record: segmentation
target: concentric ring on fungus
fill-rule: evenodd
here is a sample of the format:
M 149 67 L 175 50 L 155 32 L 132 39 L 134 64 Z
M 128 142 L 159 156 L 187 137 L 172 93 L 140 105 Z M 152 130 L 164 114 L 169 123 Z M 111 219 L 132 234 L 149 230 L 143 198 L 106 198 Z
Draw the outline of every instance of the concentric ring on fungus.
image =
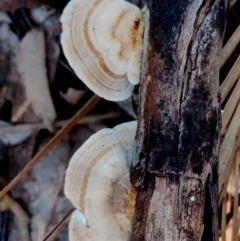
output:
M 126 241 L 130 240 L 132 229 L 132 222 L 134 214 L 134 210 L 136 191 L 134 187 L 130 184 L 130 167 L 132 159 L 133 146 L 137 125 L 137 120 L 119 125 L 112 129 L 102 129 L 93 135 L 79 148 L 70 161 L 66 174 L 65 185 L 65 194 L 77 209 L 72 216 L 69 226 L 69 233 L 70 241 L 79 241 L 83 240 L 100 241 L 112 240 L 117 241 Z
M 98 95 L 106 99 L 114 101 L 120 101 L 128 98 L 131 94 L 135 85 L 139 82 L 140 67 L 141 61 L 142 40 L 143 30 L 143 23 L 140 9 L 133 5 L 123 0 L 72 0 L 66 7 L 61 18 L 63 32 L 62 33 L 61 41 L 65 55 L 71 66 L 82 81 L 93 91 Z

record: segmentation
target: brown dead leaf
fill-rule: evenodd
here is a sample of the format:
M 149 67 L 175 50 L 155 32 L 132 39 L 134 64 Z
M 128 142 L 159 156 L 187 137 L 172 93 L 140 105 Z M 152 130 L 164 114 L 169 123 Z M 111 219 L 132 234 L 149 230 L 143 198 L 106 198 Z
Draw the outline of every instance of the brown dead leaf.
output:
M 18 56 L 18 67 L 21 77 L 24 81 L 26 94 L 28 100 L 30 100 L 33 109 L 37 116 L 41 117 L 46 126 L 49 130 L 53 129 L 52 125 L 56 117 L 56 112 L 50 94 L 47 76 L 46 63 L 45 43 L 44 34 L 42 30 L 34 29 L 26 34 L 21 43 Z
M 44 28 L 44 31 L 46 35 L 46 58 L 48 77 L 50 83 L 52 83 L 55 77 L 55 75 L 59 58 L 60 52 L 60 48 L 56 41 L 56 36 L 60 36 L 61 32 L 60 13 L 54 8 L 48 5 L 41 5 L 41 6 L 34 8 L 30 10 L 30 15 L 33 21 L 40 26 Z
M 15 145 L 19 144 L 24 141 L 32 134 L 32 130 L 25 130 L 14 133 L 8 133 L 10 132 L 2 133 L 0 136 L 0 141 L 6 145 Z M 0 127 L 3 126 L 10 126 L 10 123 L 5 122 L 0 120 Z

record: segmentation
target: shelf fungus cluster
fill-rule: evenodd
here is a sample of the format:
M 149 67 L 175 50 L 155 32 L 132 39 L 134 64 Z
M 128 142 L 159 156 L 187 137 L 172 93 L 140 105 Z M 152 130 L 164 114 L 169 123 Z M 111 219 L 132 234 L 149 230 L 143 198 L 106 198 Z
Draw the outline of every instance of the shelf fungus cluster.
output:
M 131 94 L 134 87 L 139 81 L 142 47 L 143 23 L 141 10 L 134 5 L 124 0 L 71 0 L 64 10 L 61 18 L 62 26 L 62 34 L 61 41 L 64 53 L 69 63 L 81 80 L 94 92 L 98 95 L 108 100 L 115 101 L 119 101 L 127 99 Z
M 69 166 L 67 170 L 65 182 L 65 194 L 71 201 L 77 210 L 73 213 L 69 226 L 69 233 L 70 241 L 100 241 L 113 240 L 118 241 L 122 240 L 126 241 L 130 240 L 132 228 L 132 222 L 134 214 L 134 209 L 136 192 L 135 188 L 131 186 L 129 176 L 134 140 L 137 126 L 137 122 L 133 121 L 119 125 L 112 129 L 103 129 L 93 135 L 79 148 L 70 161 Z

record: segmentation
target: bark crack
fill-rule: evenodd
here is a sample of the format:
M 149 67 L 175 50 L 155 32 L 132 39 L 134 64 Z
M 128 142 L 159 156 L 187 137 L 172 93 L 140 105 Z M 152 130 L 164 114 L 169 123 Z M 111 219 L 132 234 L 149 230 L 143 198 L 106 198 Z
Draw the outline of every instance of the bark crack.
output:
M 150 15 L 147 54 L 147 63 L 143 65 L 140 100 L 139 122 L 134 156 L 137 161 L 131 171 L 131 181 L 138 186 L 138 193 L 136 201 L 136 208 L 132 241 L 166 241 L 170 240 L 189 241 L 199 241 L 206 231 L 202 225 L 208 225 L 206 215 L 213 219 L 209 226 L 209 230 L 215 232 L 215 228 L 217 213 L 217 181 L 208 179 L 217 171 L 213 171 L 217 162 L 219 137 L 218 94 L 218 66 L 217 62 L 219 50 L 221 46 L 225 14 L 223 8 L 223 0 L 194 0 L 190 1 L 182 0 L 162 0 L 160 4 L 159 0 L 148 0 L 148 6 Z M 217 241 L 217 235 L 211 235 L 204 240 Z M 154 181 L 154 185 L 149 185 L 149 178 Z M 205 196 L 212 196 L 205 203 Z

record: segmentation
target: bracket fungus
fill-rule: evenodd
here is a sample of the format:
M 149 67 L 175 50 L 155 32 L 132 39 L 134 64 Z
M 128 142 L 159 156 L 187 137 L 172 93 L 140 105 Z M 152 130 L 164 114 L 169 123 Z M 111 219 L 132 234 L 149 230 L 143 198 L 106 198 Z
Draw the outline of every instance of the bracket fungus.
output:
M 122 240 L 126 241 L 130 239 L 132 228 L 132 222 L 134 214 L 134 210 L 136 191 L 134 187 L 130 184 L 130 179 L 129 175 L 133 149 L 133 145 L 137 126 L 137 120 L 119 125 L 112 129 L 104 128 L 93 135 L 79 148 L 70 161 L 66 174 L 65 185 L 65 194 L 71 201 L 77 210 L 73 214 L 69 226 L 69 233 L 70 241 L 100 241 L 113 240 L 118 241 Z
M 142 48 L 143 25 L 142 14 L 140 9 L 134 5 L 124 0 L 71 0 L 64 10 L 61 18 L 62 26 L 62 32 L 61 41 L 64 53 L 69 63 L 81 80 L 94 92 L 98 95 L 108 100 L 115 101 L 119 101 L 127 99 L 131 94 L 135 85 L 139 82 Z

